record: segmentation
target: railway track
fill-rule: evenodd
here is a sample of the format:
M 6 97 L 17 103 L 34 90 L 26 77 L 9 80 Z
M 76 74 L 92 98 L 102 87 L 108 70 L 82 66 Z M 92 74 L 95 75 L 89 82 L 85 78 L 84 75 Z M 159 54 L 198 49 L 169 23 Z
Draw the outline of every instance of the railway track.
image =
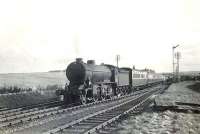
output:
M 140 94 L 149 91 L 147 90 L 143 90 L 135 92 L 132 94 L 123 96 L 118 98 L 114 98 L 107 100 L 92 103 L 86 104 L 88 105 L 83 105 L 67 108 L 63 108 L 62 106 L 58 106 L 49 108 L 41 108 L 43 109 L 35 108 L 21 111 L 21 109 L 14 109 L 13 111 L 7 112 L 8 113 L 3 116 L 5 117 L 1 117 L 0 119 L 1 125 L 0 123 L 0 128 L 5 127 L 10 127 L 16 125 L 25 123 L 30 122 L 34 120 L 40 119 L 45 117 L 52 116 L 60 114 L 63 114 L 67 112 L 77 110 L 81 108 L 85 108 L 90 107 L 94 105 L 97 105 L 101 103 L 106 103 L 106 102 L 119 100 L 129 96 Z
M 132 106 L 133 107 L 137 104 L 136 108 L 141 107 L 141 105 L 147 102 L 151 95 L 150 94 L 150 90 L 152 94 L 153 95 L 156 91 L 154 90 L 160 91 L 160 86 L 158 86 L 158 87 L 150 89 L 146 89 L 141 91 L 138 91 L 132 94 L 120 97 L 121 98 L 114 98 L 109 100 L 98 102 L 92 103 L 85 105 L 77 106 L 69 108 L 61 109 L 40 114 L 47 118 L 42 118 L 42 117 L 38 119 L 35 115 L 36 120 L 39 120 L 35 123 L 31 123 L 31 125 L 29 125 L 25 122 L 30 122 L 30 120 L 19 122 L 16 124 L 8 125 L 7 128 L 14 128 L 11 133 L 20 134 L 33 133 L 33 132 L 37 134 L 44 133 L 63 133 L 67 133 L 72 132 L 72 134 L 75 128 L 76 131 L 74 133 L 82 133 L 82 131 L 77 129 L 80 124 L 81 123 L 86 124 L 89 122 L 84 122 L 88 119 L 93 121 L 95 118 L 101 127 L 101 123 L 107 124 L 106 121 L 108 121 L 113 118 L 118 114 L 120 115 L 114 119 L 116 119 L 122 116 L 123 114 L 122 115 L 123 110 L 121 108 L 121 111 L 114 114 L 113 115 L 111 111 L 117 111 L 118 108 L 123 107 L 123 104 L 125 109 L 125 107 L 127 102 L 127 106 L 126 108 L 130 108 L 128 106 Z M 84 130 L 85 132 L 85 129 L 89 131 L 90 126 L 86 125 L 88 129 L 85 128 Z M 93 126 L 98 126 L 97 124 L 89 123 Z M 19 124 L 25 124 L 21 126 L 16 128 Z M 104 113 L 110 113 L 108 114 L 103 115 L 105 114 Z M 95 131 L 98 130 L 95 127 Z M 33 119 L 31 121 L 35 119 L 33 117 Z
M 8 112 L 6 112 L 7 115 L 3 117 L 0 117 L 0 130 L 3 130 L 3 132 L 12 133 L 16 133 L 22 134 L 34 132 L 36 132 L 41 129 L 42 130 L 37 133 L 48 132 L 47 131 L 52 129 L 53 125 L 53 128 L 57 128 L 59 124 L 59 126 L 63 126 L 63 124 L 67 124 L 74 121 L 87 117 L 90 115 L 92 115 L 96 112 L 101 111 L 107 109 L 106 111 L 110 108 L 116 105 L 124 103 L 132 99 L 147 93 L 154 89 L 150 89 L 148 88 L 143 90 L 137 91 L 131 94 L 106 100 L 78 106 L 72 107 L 67 107 L 58 106 L 42 109 L 34 108 L 21 110 L 23 109 L 16 109 L 12 111 Z M 37 127 L 40 127 L 41 124 L 42 129 Z M 59 128 L 59 130 L 63 130 L 61 129 Z M 36 128 L 37 131 L 35 131 Z
M 0 129 L 4 132 L 12 133 L 17 131 L 33 127 L 38 125 L 39 124 L 44 124 L 55 120 L 56 119 L 62 119 L 64 114 L 64 118 L 67 114 L 75 113 L 73 114 L 79 114 L 80 111 L 83 111 L 84 113 L 84 109 L 89 110 L 89 112 L 91 107 L 94 107 L 100 105 L 105 106 L 110 104 L 108 103 L 113 103 L 113 102 L 117 104 L 117 101 L 121 101 L 121 100 L 129 98 L 131 96 L 136 96 L 140 94 L 142 94 L 148 91 L 150 89 L 145 89 L 143 90 L 134 92 L 134 93 L 127 95 L 98 102 L 91 103 L 86 105 L 82 105 L 68 108 L 54 107 L 47 109 L 43 109 L 29 112 L 23 113 L 23 112 L 13 116 L 9 116 L 7 120 L 1 118 Z
M 9 109 L 5 108 L 0 110 L 0 118 L 2 118 L 9 117 L 9 116 L 21 114 L 30 112 L 37 111 L 37 110 L 46 108 L 51 107 L 58 105 L 62 104 L 61 103 L 60 101 L 51 101 L 53 102 L 44 103 L 35 105 L 20 107 L 21 108 Z M 144 89 L 140 91 L 136 91 L 135 94 L 139 93 L 140 92 L 145 91 L 145 89 Z
M 61 105 L 63 105 L 63 102 L 59 101 L 52 101 L 52 102 L 40 104 L 31 106 L 27 106 L 14 109 L 10 109 L 6 110 L 0 112 L 0 122 L 12 119 L 15 116 L 16 119 L 18 115 L 21 115 L 26 114 L 32 112 L 39 111 L 37 110 L 49 108 Z
M 152 90 L 141 95 L 136 98 L 133 98 L 124 102 L 109 108 L 96 112 L 93 113 L 83 117 L 77 120 L 75 120 L 71 122 L 64 125 L 43 133 L 44 134 L 55 134 L 59 133 L 68 134 L 88 134 L 92 133 L 97 132 L 102 128 L 123 116 L 141 107 L 150 100 L 151 100 L 155 93 L 157 93 L 162 89 L 158 88 L 155 88 L 157 89 Z
M 39 108 L 37 109 L 42 108 L 52 106 L 60 104 L 61 101 L 53 101 L 51 102 L 44 103 L 28 106 L 27 106 L 16 108 L 11 109 L 10 107 L 10 109 L 6 108 L 1 110 L 0 113 L 0 117 L 5 116 L 9 114 L 22 111 L 27 110 L 35 109 Z

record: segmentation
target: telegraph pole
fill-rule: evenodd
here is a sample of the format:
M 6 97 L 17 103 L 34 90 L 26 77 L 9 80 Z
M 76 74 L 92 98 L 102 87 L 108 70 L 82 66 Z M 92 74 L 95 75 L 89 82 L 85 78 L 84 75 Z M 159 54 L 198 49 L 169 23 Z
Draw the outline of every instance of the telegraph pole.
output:
M 175 57 L 177 60 L 176 73 L 177 81 L 179 81 L 179 61 L 181 57 L 180 51 L 179 53 L 178 51 L 175 55 Z
M 172 74 L 174 79 L 174 47 L 172 47 L 172 60 L 173 70 Z
M 119 65 L 120 55 L 116 55 L 116 57 L 117 67 L 119 67 Z
M 118 53 L 116 56 L 117 66 L 117 68 L 119 68 L 119 64 L 120 56 Z M 117 84 L 119 84 L 119 75 L 117 75 Z
M 174 53 L 175 49 L 179 46 L 179 44 L 177 45 L 172 47 L 172 57 L 173 59 L 172 60 L 173 64 L 172 62 L 173 66 L 173 81 L 175 77 L 175 67 L 174 56 L 175 54 Z

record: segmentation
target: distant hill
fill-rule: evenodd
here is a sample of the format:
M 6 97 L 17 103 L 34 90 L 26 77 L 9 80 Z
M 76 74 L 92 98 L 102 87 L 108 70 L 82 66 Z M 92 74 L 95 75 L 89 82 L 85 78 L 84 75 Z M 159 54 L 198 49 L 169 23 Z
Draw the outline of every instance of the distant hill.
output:
M 52 71 L 54 72 L 50 72 L 32 73 L 14 73 L 4 74 L 0 74 L 0 87 L 5 86 L 10 86 L 27 87 L 33 88 L 40 87 L 45 87 L 49 85 L 55 85 L 64 86 L 66 82 L 67 84 L 68 82 L 66 75 L 64 71 Z
M 182 75 L 200 75 L 200 71 L 183 71 L 178 74 Z M 162 73 L 158 73 L 161 74 L 172 74 L 172 72 L 167 72 L 169 73 L 164 72 Z
M 183 71 L 185 72 L 180 72 L 180 75 L 200 75 L 200 71 Z
M 51 71 L 47 71 L 50 72 L 65 72 L 65 70 L 49 70 Z

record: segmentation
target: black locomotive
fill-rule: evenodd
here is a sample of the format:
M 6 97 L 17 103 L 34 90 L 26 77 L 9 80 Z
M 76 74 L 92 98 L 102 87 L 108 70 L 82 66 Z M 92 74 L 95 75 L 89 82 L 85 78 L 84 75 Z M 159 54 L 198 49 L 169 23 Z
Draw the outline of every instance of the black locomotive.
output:
M 77 58 L 76 61 L 69 64 L 66 70 L 66 75 L 69 81 L 70 81 L 69 85 L 65 87 L 64 96 L 64 100 L 66 104 L 71 104 L 75 103 L 82 104 L 93 101 L 106 99 L 123 94 L 125 94 L 129 92 L 131 88 L 132 84 L 132 69 L 130 68 L 118 68 L 112 65 L 103 64 L 99 65 L 95 65 L 95 61 L 93 60 L 88 60 L 87 63 L 84 63 L 81 58 Z
M 65 104 L 84 104 L 88 102 L 92 102 L 97 100 L 101 100 L 110 98 L 114 96 L 118 96 L 130 93 L 132 91 L 135 89 L 139 89 L 158 84 L 164 81 L 165 77 L 162 75 L 158 74 L 153 71 L 148 69 L 142 70 L 136 70 L 133 66 L 133 69 L 129 68 L 119 68 L 115 66 L 106 64 L 96 65 L 94 60 L 89 60 L 85 64 L 81 58 L 77 58 L 76 61 L 69 64 L 66 70 L 66 75 L 69 81 L 69 85 L 66 85 L 65 89 L 62 93 L 64 96 L 64 100 Z

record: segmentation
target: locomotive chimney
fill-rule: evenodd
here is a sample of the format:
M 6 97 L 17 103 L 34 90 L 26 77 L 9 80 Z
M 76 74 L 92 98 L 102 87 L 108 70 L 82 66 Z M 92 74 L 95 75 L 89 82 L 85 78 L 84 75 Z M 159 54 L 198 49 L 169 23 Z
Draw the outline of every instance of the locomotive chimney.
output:
M 89 60 L 88 59 L 87 64 L 94 65 L 95 65 L 95 60 Z
M 83 62 L 82 58 L 76 58 L 76 62 L 80 63 Z

